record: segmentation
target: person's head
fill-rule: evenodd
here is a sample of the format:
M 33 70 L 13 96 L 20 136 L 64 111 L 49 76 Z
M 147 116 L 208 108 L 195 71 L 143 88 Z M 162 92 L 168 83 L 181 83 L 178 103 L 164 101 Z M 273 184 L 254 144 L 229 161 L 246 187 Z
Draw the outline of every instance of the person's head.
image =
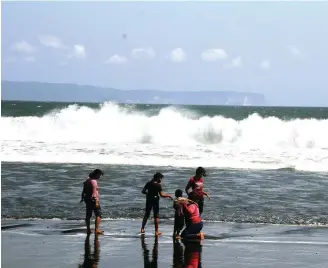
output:
M 184 192 L 180 189 L 177 189 L 175 192 L 175 197 L 177 198 L 182 197 L 183 193 Z
M 202 177 L 206 177 L 206 172 L 204 168 L 202 167 L 198 167 L 196 170 L 196 176 L 201 178 Z
M 165 176 L 161 173 L 157 172 L 158 173 L 155 173 L 153 177 L 153 181 L 158 182 L 156 183 L 160 183 L 164 177 Z
M 99 169 L 96 169 L 89 174 L 89 178 L 94 179 L 98 179 L 105 174 Z

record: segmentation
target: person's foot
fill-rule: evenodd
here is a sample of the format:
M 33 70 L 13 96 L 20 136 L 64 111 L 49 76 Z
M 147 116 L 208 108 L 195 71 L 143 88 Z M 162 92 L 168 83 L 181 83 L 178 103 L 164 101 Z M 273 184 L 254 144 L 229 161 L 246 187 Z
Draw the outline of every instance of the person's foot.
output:
M 162 232 L 157 231 L 156 230 L 155 235 L 158 236 L 162 235 Z
M 103 230 L 97 229 L 95 230 L 95 234 L 100 235 L 98 234 L 102 234 L 105 232 Z
M 143 234 L 145 234 L 145 229 L 141 228 L 141 229 L 140 233 Z
M 202 240 L 204 239 L 204 233 L 201 232 L 196 235 Z

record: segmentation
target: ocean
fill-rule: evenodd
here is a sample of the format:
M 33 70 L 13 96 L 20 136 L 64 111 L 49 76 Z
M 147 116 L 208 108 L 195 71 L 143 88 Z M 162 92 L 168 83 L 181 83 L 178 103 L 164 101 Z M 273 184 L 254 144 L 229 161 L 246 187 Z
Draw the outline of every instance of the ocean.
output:
M 99 181 L 103 219 L 140 220 L 143 215 L 145 199 L 140 190 L 156 171 L 164 173 L 163 190 L 173 195 L 177 188 L 183 189 L 197 167 L 203 166 L 209 175 L 205 179 L 205 190 L 209 192 L 212 200 L 205 200 L 204 221 L 240 223 L 256 223 L 322 225 L 328 225 L 328 108 L 235 107 L 217 106 L 126 105 L 112 103 L 90 104 L 2 101 L 1 116 L 2 185 L 1 212 L 2 219 L 47 219 L 84 220 L 84 207 L 79 202 L 83 182 L 94 168 L 101 168 L 105 174 Z M 173 220 L 172 202 L 162 199 L 160 215 L 163 220 Z

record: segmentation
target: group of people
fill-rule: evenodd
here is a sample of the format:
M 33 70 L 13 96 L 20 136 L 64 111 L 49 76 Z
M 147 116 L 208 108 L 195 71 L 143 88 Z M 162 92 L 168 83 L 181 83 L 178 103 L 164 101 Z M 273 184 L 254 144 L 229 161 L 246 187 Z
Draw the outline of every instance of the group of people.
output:
M 207 176 L 204 167 L 198 167 L 194 176 L 190 178 L 185 188 L 188 198 L 183 198 L 183 192 L 180 188 L 175 191 L 175 199 L 170 195 L 163 192 L 161 183 L 164 177 L 163 173 L 155 173 L 152 179 L 148 181 L 142 190 L 142 193 L 146 195 L 146 201 L 145 212 L 141 228 L 141 234 L 145 234 L 145 227 L 152 210 L 154 215 L 155 235 L 157 236 L 161 235 L 159 228 L 159 203 L 160 197 L 174 199 L 173 206 L 175 211 L 174 228 L 173 234 L 176 239 L 192 239 L 194 238 L 203 239 L 204 235 L 201 231 L 203 227 L 203 222 L 201 216 L 204 204 L 204 196 L 211 198 L 203 189 L 204 185 L 203 177 Z M 102 234 L 103 232 L 99 227 L 101 216 L 101 210 L 99 202 L 98 184 L 97 181 L 104 173 L 98 168 L 89 174 L 89 178 L 84 181 L 82 194 L 80 202 L 85 202 L 86 206 L 86 219 L 87 233 L 91 234 L 90 223 L 91 216 L 93 211 L 96 217 L 95 224 L 95 234 Z M 184 230 L 182 232 L 183 226 L 186 226 Z

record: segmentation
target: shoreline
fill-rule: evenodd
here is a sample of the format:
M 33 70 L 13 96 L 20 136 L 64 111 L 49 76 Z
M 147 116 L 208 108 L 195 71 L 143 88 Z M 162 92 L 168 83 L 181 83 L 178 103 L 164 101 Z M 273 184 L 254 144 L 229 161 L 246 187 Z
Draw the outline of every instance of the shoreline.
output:
M 217 223 L 205 222 L 203 230 L 205 238 L 200 244 L 191 248 L 173 241 L 172 237 L 173 225 L 163 221 L 159 224 L 163 235 L 154 240 L 154 227 L 151 219 L 147 224 L 145 240 L 138 234 L 141 222 L 137 220 L 132 221 L 124 220 L 103 220 L 100 227 L 106 232 L 97 238 L 92 234 L 88 241 L 83 221 L 53 220 L 2 220 L 2 246 L 2 263 L 3 267 L 75 267 L 84 261 L 84 267 L 90 267 L 85 262 L 92 262 L 95 267 L 108 267 L 108 264 L 124 267 L 145 267 L 154 252 L 158 252 L 157 260 L 152 259 L 161 267 L 169 267 L 173 262 L 173 267 L 181 267 L 181 258 L 186 260 L 186 253 L 201 254 L 201 262 L 204 267 L 256 267 L 324 267 L 328 260 L 328 228 L 323 227 L 270 225 L 271 224 L 251 224 Z M 93 261 L 87 258 L 91 253 Z
M 238 225 L 251 226 L 257 225 L 261 226 L 265 226 L 288 227 L 293 227 L 326 228 L 328 229 L 328 222 L 325 224 L 318 223 L 310 224 L 283 223 L 257 222 L 237 222 L 229 221 L 209 220 L 203 219 L 203 223 L 216 224 Z M 7 217 L 9 218 L 1 218 L 1 222 L 2 228 L 4 223 L 9 225 L 13 222 L 54 222 L 58 221 L 75 223 L 84 224 L 84 219 L 50 218 L 14 218 Z M 139 218 L 103 218 L 101 222 L 117 222 L 121 221 L 126 222 L 126 221 L 131 222 L 142 222 L 143 216 Z M 173 227 L 174 218 L 165 218 L 160 220 L 161 224 L 170 225 L 170 223 Z M 152 222 L 152 218 L 149 218 L 147 225 Z

